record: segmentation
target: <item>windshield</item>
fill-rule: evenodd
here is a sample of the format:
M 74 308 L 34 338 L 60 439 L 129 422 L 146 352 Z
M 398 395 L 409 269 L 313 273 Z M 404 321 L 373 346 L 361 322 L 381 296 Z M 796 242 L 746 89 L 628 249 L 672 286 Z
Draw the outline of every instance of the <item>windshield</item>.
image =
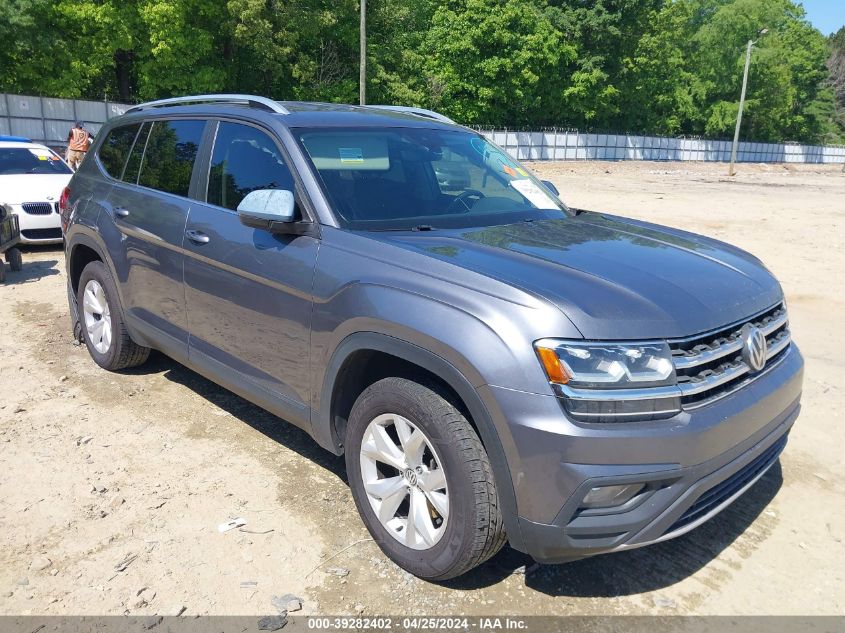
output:
M 27 148 L 16 148 L 0 148 L 0 175 L 37 174 L 68 174 L 72 173 L 69 167 L 62 162 L 58 155 L 46 148 L 35 147 Z
M 346 228 L 361 230 L 407 230 L 417 228 L 457 228 L 508 224 L 527 220 L 564 217 L 567 208 L 550 191 L 503 151 L 480 135 L 469 131 L 408 128 L 324 129 L 296 130 L 297 136 L 319 175 L 339 222 Z

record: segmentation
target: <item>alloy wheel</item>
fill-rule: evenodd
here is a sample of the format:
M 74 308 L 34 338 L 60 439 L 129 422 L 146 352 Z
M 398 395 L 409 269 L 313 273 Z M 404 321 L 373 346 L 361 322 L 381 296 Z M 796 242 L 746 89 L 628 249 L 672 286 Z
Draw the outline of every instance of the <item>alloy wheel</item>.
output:
M 364 488 L 369 502 L 380 523 L 391 536 L 409 548 L 423 550 L 433 547 L 440 539 L 445 531 L 449 514 L 449 497 L 442 463 L 429 440 L 420 428 L 404 417 L 397 414 L 381 414 L 370 422 L 362 438 L 359 460 Z
M 112 325 L 109 305 L 102 285 L 96 279 L 90 279 L 86 285 L 83 294 L 83 314 L 84 324 L 90 341 L 96 351 L 101 354 L 106 354 L 111 347 L 112 337 Z

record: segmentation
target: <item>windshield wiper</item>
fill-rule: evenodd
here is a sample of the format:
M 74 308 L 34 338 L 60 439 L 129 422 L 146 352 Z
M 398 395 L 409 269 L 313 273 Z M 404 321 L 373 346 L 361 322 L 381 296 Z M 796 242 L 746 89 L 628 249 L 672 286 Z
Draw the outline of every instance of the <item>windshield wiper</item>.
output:
M 423 231 L 432 231 L 437 230 L 434 226 L 427 224 L 421 224 L 409 227 L 393 228 L 370 229 L 377 232 L 403 232 L 412 231 L 416 232 Z

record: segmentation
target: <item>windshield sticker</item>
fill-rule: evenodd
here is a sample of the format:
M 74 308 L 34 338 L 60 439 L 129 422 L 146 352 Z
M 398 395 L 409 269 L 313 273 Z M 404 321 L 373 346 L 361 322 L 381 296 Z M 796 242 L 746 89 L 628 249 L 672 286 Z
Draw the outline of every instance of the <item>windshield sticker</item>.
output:
M 559 207 L 551 198 L 530 179 L 511 180 L 509 184 L 521 194 L 530 202 L 540 209 L 558 209 Z
M 512 177 L 516 178 L 518 176 L 518 172 L 507 164 L 503 164 L 502 168 L 504 172 Z
M 362 148 L 350 148 L 340 147 L 338 150 L 341 163 L 363 163 L 364 161 Z
M 29 152 L 41 160 L 47 160 L 52 158 L 53 154 L 50 150 L 46 149 L 36 148 L 28 148 Z

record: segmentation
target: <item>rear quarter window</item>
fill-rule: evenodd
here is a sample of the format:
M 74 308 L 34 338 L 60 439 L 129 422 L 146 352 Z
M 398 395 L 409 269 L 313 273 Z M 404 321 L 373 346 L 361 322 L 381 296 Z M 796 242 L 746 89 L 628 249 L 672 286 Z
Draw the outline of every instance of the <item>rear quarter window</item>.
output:
M 109 133 L 98 150 L 98 156 L 103 167 L 110 176 L 116 179 L 120 179 L 128 156 L 141 124 L 114 127 Z
M 194 164 L 206 122 L 202 120 L 180 120 L 162 121 L 153 121 L 144 153 L 138 183 L 143 186 L 187 198 Z

